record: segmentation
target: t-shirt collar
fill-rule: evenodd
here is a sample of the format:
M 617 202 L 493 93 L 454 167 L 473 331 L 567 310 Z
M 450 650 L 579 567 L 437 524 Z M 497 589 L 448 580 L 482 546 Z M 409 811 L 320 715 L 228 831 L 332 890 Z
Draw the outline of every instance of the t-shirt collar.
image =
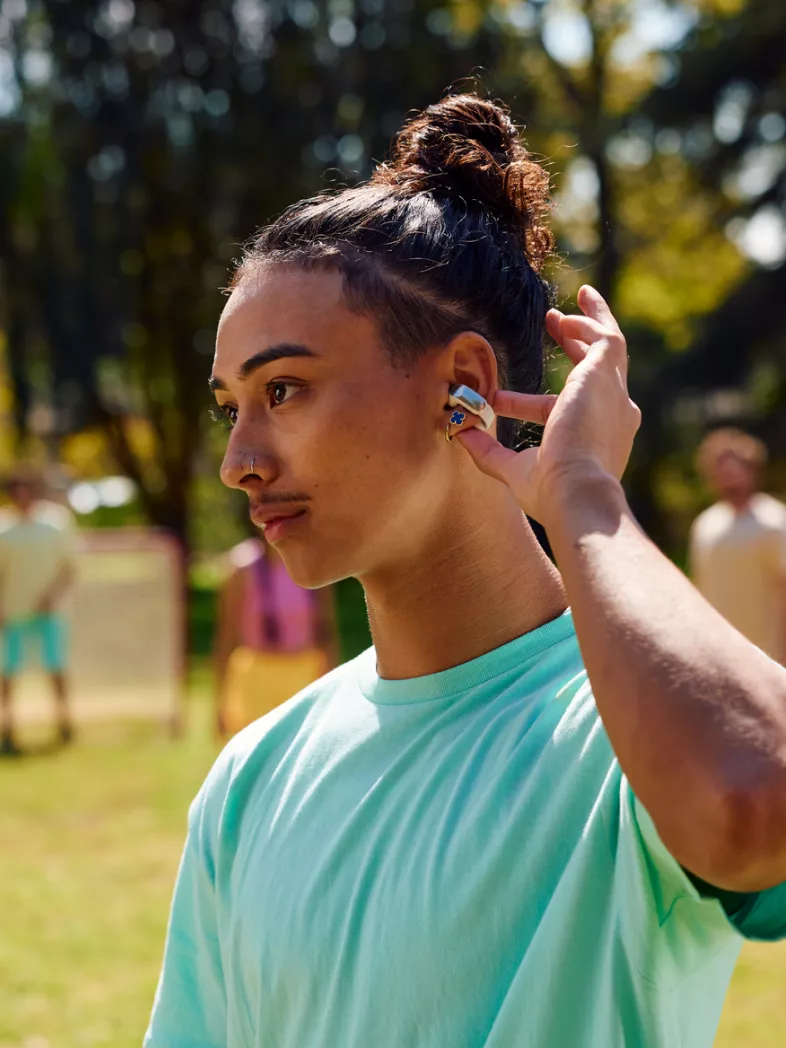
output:
M 574 631 L 572 613 L 569 608 L 557 618 L 503 645 L 467 662 L 433 674 L 413 678 L 392 680 L 380 678 L 377 674 L 375 649 L 370 648 L 357 659 L 357 681 L 362 694 L 371 702 L 381 705 L 408 704 L 445 698 L 460 694 L 485 683 L 540 654 L 550 647 L 572 636 Z

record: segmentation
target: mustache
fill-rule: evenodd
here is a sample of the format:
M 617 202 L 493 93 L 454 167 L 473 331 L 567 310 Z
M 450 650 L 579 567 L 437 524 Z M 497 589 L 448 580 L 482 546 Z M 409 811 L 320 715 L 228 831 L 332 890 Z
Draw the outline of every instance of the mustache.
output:
M 258 495 L 250 500 L 252 508 L 282 504 L 302 503 L 311 501 L 311 496 L 303 493 L 269 493 Z

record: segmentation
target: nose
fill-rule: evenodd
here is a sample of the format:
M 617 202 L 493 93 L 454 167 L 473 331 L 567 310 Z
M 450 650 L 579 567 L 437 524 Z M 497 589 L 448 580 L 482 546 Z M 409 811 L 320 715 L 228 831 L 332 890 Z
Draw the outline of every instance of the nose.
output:
M 230 439 L 220 470 L 220 478 L 225 486 L 246 491 L 250 484 L 261 483 L 268 486 L 275 478 L 277 473 L 276 460 L 268 453 L 261 449 L 239 444 L 234 445 Z

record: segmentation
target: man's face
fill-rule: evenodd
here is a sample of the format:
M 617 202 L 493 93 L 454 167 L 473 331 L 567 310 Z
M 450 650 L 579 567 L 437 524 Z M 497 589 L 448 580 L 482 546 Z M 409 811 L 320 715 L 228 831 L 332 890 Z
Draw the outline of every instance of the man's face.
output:
M 713 490 L 720 498 L 735 503 L 741 503 L 747 501 L 757 488 L 757 472 L 755 468 L 732 452 L 728 451 L 718 456 L 710 470 L 708 479 Z
M 27 512 L 35 500 L 35 492 L 33 486 L 27 482 L 19 481 L 15 481 L 8 485 L 7 491 L 12 504 L 21 512 Z
M 439 375 L 435 355 L 427 353 L 411 366 L 393 367 L 371 318 L 353 313 L 344 304 L 341 276 L 330 270 L 304 271 L 288 266 L 271 266 L 246 276 L 230 297 L 219 326 L 212 382 L 218 404 L 233 423 L 221 472 L 223 483 L 247 491 L 252 518 L 282 557 L 294 580 L 309 588 L 394 567 L 410 559 L 448 503 L 450 479 L 445 469 L 444 410 L 448 384 Z

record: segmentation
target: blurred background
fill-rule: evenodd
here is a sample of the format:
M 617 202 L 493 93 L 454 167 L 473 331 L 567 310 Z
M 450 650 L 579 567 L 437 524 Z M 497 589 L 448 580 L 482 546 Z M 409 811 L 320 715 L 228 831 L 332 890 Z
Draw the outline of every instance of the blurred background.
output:
M 215 753 L 210 655 L 226 551 L 248 536 L 245 501 L 220 487 L 218 471 L 225 435 L 208 417 L 207 383 L 222 292 L 243 240 L 286 205 L 323 188 L 365 179 L 409 110 L 435 101 L 449 85 L 483 90 L 508 102 L 532 150 L 545 159 L 552 173 L 560 254 L 551 274 L 568 309 L 581 282 L 592 282 L 609 299 L 629 339 L 632 394 L 643 410 L 643 423 L 625 485 L 645 531 L 683 567 L 690 523 L 712 499 L 694 472 L 695 449 L 708 429 L 734 424 L 761 438 L 771 452 L 765 487 L 786 495 L 786 5 L 778 0 L 171 0 L 3 0 L 0 4 L 0 473 L 25 460 L 42 471 L 51 499 L 69 507 L 92 550 L 115 550 L 120 529 L 131 536 L 102 583 L 105 617 L 168 601 L 171 692 L 159 700 L 141 675 L 125 674 L 122 702 L 106 678 L 72 749 L 54 752 L 35 744 L 44 727 L 33 714 L 23 726 L 32 746 L 26 758 L 0 767 L 0 1048 L 66 1048 L 139 1044 L 152 998 L 187 807 Z M 786 951 L 747 946 L 724 1014 L 718 1045 L 763 1048 L 786 1043 Z M 348 581 L 336 593 L 341 655 L 348 658 L 369 643 L 361 592 Z M 149 550 L 151 535 L 167 549 L 165 567 L 129 569 L 128 548 Z M 139 669 L 145 662 L 145 644 L 121 656 Z M 563 376 L 555 359 L 549 381 L 558 390 Z

